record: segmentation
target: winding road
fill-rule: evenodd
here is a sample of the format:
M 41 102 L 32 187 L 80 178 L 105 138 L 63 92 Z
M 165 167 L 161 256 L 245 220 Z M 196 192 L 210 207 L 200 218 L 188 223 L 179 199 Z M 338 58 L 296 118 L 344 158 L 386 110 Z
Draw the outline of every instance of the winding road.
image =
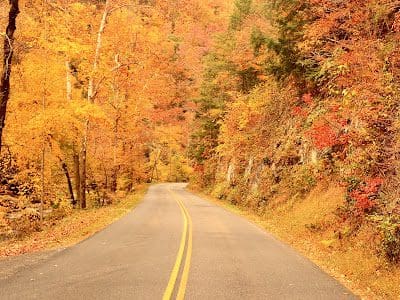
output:
M 20 269 L 12 275 L 0 279 L 0 299 L 208 299 L 358 299 L 354 295 L 308 260 L 255 225 L 185 190 L 185 184 L 157 184 L 150 188 L 142 203 L 133 211 L 118 221 L 97 234 L 73 247 L 60 251 L 37 263 Z

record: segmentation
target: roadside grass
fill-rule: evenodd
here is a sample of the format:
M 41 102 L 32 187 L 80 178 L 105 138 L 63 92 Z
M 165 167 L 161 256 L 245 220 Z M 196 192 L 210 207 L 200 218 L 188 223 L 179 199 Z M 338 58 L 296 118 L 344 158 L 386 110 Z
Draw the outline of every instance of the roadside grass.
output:
M 197 191 L 196 192 L 212 202 L 227 209 L 232 212 L 244 217 L 271 233 L 282 241 L 290 245 L 363 299 L 400 299 L 400 266 L 390 266 L 384 259 L 377 254 L 373 244 L 375 236 L 371 234 L 372 230 L 366 226 L 359 229 L 358 234 L 350 237 L 342 238 L 337 236 L 342 224 L 338 224 L 335 215 L 337 208 L 343 204 L 344 191 L 338 187 L 319 186 L 304 199 L 292 199 L 283 201 L 284 196 L 275 199 L 270 202 L 265 213 L 260 216 L 249 209 L 234 205 L 225 200 L 220 200 Z
M 44 222 L 42 230 L 23 237 L 19 239 L 11 239 L 0 242 L 0 258 L 14 256 L 33 252 L 56 249 L 71 246 L 87 238 L 100 231 L 125 215 L 137 206 L 144 196 L 148 188 L 148 185 L 142 185 L 137 187 L 136 191 L 127 195 L 122 196 L 117 196 L 114 203 L 108 206 L 97 208 L 92 208 L 85 210 L 73 210 L 72 213 L 59 220 L 53 221 L 49 220 Z

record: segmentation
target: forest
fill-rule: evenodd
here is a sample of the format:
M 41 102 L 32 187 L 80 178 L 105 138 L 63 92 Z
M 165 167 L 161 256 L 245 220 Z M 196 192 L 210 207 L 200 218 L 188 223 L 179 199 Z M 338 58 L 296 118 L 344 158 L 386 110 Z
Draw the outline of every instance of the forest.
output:
M 101 206 L 111 200 L 109 196 L 118 190 L 131 191 L 137 183 L 155 181 L 187 181 L 189 165 L 185 150 L 189 137 L 188 125 L 191 121 L 195 107 L 190 100 L 193 96 L 201 73 L 201 61 L 210 44 L 209 36 L 218 31 L 223 22 L 219 16 L 220 5 L 216 4 L 185 1 L 173 4 L 169 2 L 135 1 L 13 1 L 2 1 L 2 28 L 7 29 L 2 57 L 4 57 L 3 78 L 11 78 L 11 87 L 6 87 L 2 80 L 2 109 L 7 107 L 7 115 L 2 111 L 1 121 L 5 124 L 2 139 L 0 176 L 3 214 L 7 215 L 14 210 L 27 215 L 25 219 L 36 219 L 59 209 Z M 12 36 L 9 32 L 13 13 L 18 25 Z
M 354 282 L 356 287 L 395 300 L 400 273 L 400 0 L 394 0 L 121 0 L 10 0 L 0 2 L 0 30 L 4 45 L 0 53 L 2 64 L 0 97 L 0 242 L 20 239 L 33 232 L 51 228 L 63 218 L 83 210 L 97 209 L 121 201 L 141 184 L 157 182 L 190 182 L 190 188 L 235 206 L 261 220 L 277 225 L 276 234 L 306 252 L 319 252 L 313 258 L 334 268 L 323 259 L 337 259 L 335 268 Z

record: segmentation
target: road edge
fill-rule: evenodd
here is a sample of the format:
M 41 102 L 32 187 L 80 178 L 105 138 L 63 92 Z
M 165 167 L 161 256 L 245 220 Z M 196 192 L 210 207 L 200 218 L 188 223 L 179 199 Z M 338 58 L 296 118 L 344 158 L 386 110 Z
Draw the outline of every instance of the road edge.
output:
M 46 228 L 44 231 L 37 232 L 25 237 L 21 240 L 13 239 L 0 242 L 0 262 L 22 256 L 44 252 L 61 251 L 81 243 L 99 233 L 131 212 L 142 202 L 148 190 L 151 185 L 148 184 L 139 186 L 137 190 L 127 195 L 124 199 L 130 199 L 127 201 L 121 200 L 116 204 L 97 209 L 78 211 L 71 215 L 64 218 L 53 227 Z M 71 230 L 71 236 L 66 234 L 61 230 L 72 226 L 76 231 Z M 7 251 L 7 247 L 13 247 L 13 249 Z

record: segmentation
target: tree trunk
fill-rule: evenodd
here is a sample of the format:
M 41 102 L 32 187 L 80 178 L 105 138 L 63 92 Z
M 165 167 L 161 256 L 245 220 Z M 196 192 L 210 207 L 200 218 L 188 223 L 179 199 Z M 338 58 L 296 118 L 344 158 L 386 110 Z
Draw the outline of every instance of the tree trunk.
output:
M 110 187 L 111 192 L 115 192 L 117 191 L 118 179 L 117 181 L 118 177 L 117 176 L 118 172 L 118 168 L 116 167 L 115 166 L 112 170 L 112 173 Z
M 7 108 L 7 104 L 9 99 L 10 91 L 10 80 L 12 61 L 13 54 L 14 34 L 16 30 L 16 20 L 19 13 L 19 0 L 9 0 L 10 6 L 8 25 L 6 30 L 6 34 L 4 40 L 3 67 L 0 83 L 0 152 L 1 154 L 2 139 L 3 129 L 5 125 L 5 121 Z
M 94 77 L 98 67 L 102 42 L 102 35 L 105 29 L 109 12 L 109 0 L 106 0 L 104 11 L 97 36 L 97 40 L 93 65 L 93 69 L 91 74 L 89 78 L 88 87 L 88 93 L 87 97 L 89 102 L 94 103 L 95 94 L 94 85 Z M 81 208 L 86 208 L 86 191 L 87 161 L 87 152 L 89 128 L 89 119 L 86 120 L 85 131 L 83 141 L 81 154 L 82 160 L 81 188 L 80 198 L 81 202 Z
M 151 184 L 153 181 L 156 174 L 157 177 L 157 167 L 159 156 L 161 155 L 161 151 L 162 150 L 158 149 L 155 159 L 152 169 L 151 173 L 150 182 Z
M 108 174 L 106 166 L 105 166 L 103 162 L 104 178 L 104 190 L 108 190 L 109 182 L 108 178 Z
M 85 132 L 82 146 L 81 159 L 81 164 L 82 168 L 81 172 L 80 191 L 80 196 L 81 208 L 84 209 L 86 208 L 86 190 L 87 164 L 87 143 L 89 127 L 89 122 L 87 119 L 85 127 Z
M 113 152 L 113 161 L 112 176 L 111 180 L 112 180 L 111 185 L 111 189 L 112 193 L 117 191 L 118 179 L 118 174 L 120 170 L 120 166 L 118 163 L 117 157 L 118 143 L 118 129 L 120 117 L 120 113 L 121 112 L 117 111 L 117 116 L 115 120 L 114 131 Z
M 89 78 L 88 89 L 88 101 L 93 103 L 95 94 L 94 87 L 94 80 L 95 72 L 97 71 L 100 57 L 100 52 L 102 44 L 102 36 L 104 32 L 107 23 L 107 19 L 109 15 L 110 11 L 109 10 L 109 0 L 106 0 L 105 6 L 102 18 L 97 35 L 97 40 L 96 45 L 95 54 L 92 73 Z
M 71 64 L 69 60 L 67 60 L 66 63 L 66 91 L 67 101 L 70 102 L 72 101 L 72 89 L 71 72 Z
M 77 153 L 76 146 L 75 142 L 73 142 L 73 156 L 75 184 L 75 195 L 72 182 L 66 163 L 60 160 L 62 164 L 62 167 L 67 178 L 69 191 L 72 203 L 74 207 L 78 204 L 81 204 L 80 200 L 81 186 L 79 159 L 79 154 Z M 66 73 L 66 97 L 68 102 L 72 102 L 72 74 L 71 63 L 69 59 L 65 61 Z
M 40 210 L 40 217 L 41 225 L 43 222 L 44 205 L 45 191 L 45 154 L 46 156 L 45 147 L 45 141 L 44 141 L 42 150 L 41 161 L 41 191 Z
M 74 195 L 72 181 L 69 172 L 67 164 L 60 158 L 59 158 L 61 165 L 63 171 L 66 177 L 68 186 L 69 193 L 70 195 L 71 203 L 74 207 L 76 205 L 76 201 Z
M 74 153 L 73 155 L 74 165 L 74 169 L 75 185 L 75 189 L 76 201 L 80 206 L 81 204 L 80 197 L 81 189 L 80 185 L 81 186 L 80 167 L 80 161 L 79 154 L 77 153 L 75 148 L 73 149 Z

